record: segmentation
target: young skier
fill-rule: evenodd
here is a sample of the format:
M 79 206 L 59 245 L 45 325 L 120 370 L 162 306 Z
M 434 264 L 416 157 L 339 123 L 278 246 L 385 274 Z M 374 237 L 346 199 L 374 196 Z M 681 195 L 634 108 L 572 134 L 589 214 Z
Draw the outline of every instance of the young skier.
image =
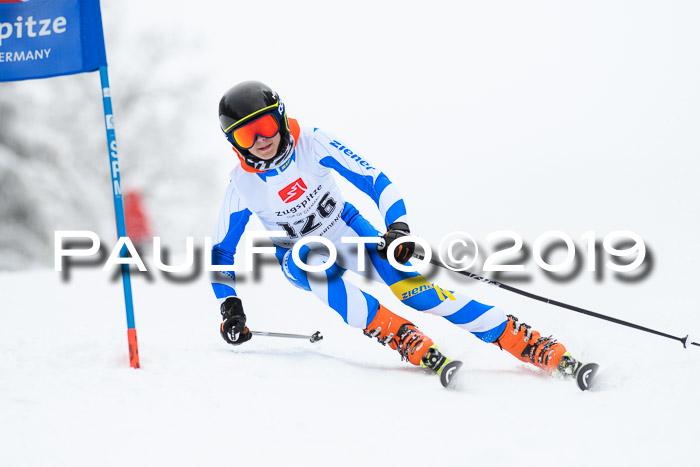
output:
M 574 375 L 581 365 L 568 354 L 563 344 L 546 337 L 502 310 L 430 283 L 421 274 L 402 272 L 392 267 L 386 258 L 388 246 L 397 239 L 410 234 L 405 204 L 396 188 L 385 174 L 339 139 L 317 128 L 300 128 L 296 121 L 287 117 L 285 106 L 277 94 L 262 82 L 246 81 L 225 92 L 219 104 L 220 125 L 241 162 L 232 171 L 212 244 L 212 265 L 233 265 L 236 248 L 251 215 L 255 212 L 267 231 L 284 231 L 285 237 L 271 237 L 284 275 L 295 286 L 311 292 L 340 315 L 346 323 L 398 351 L 402 359 L 440 374 L 444 385 L 449 384 L 449 374 L 462 363 L 448 360 L 432 341 L 412 323 L 384 307 L 372 296 L 345 279 L 343 275 L 348 269 L 386 284 L 403 303 L 419 311 L 441 316 L 485 342 L 494 344 L 521 360 L 551 372 Z M 223 320 L 220 327 L 221 336 L 230 344 L 242 344 L 251 338 L 242 304 L 235 292 L 235 272 L 213 272 L 212 282 Z M 325 271 L 313 273 L 304 270 L 292 259 L 292 246 L 302 238 L 310 235 L 323 237 L 334 244 L 338 253 L 336 261 Z M 331 172 L 339 174 L 374 200 L 385 222 L 383 235 L 367 221 L 354 206 L 345 200 Z M 329 258 L 329 250 L 320 244 L 306 244 L 299 249 L 299 258 L 309 266 L 323 265 Z M 415 244 L 406 241 L 394 249 L 396 262 L 406 264 L 413 255 Z M 341 238 L 379 237 L 379 243 L 359 246 Z M 358 248 L 364 248 L 363 256 L 358 256 Z M 365 273 L 359 270 L 364 258 Z

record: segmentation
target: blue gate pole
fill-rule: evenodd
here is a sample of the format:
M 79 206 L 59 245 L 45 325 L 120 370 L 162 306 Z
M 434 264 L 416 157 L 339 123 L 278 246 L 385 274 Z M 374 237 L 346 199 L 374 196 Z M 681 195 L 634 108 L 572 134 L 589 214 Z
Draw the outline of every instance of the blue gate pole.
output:
M 99 67 L 102 91 L 107 140 L 112 180 L 112 187 L 118 238 L 127 237 L 120 179 L 117 145 L 114 127 L 113 114 L 107 68 L 107 65 Z M 139 368 L 139 358 L 134 316 L 132 293 L 129 265 L 121 263 L 121 269 L 126 311 L 130 367 Z M 121 257 L 126 257 L 127 247 L 123 246 L 120 252 Z

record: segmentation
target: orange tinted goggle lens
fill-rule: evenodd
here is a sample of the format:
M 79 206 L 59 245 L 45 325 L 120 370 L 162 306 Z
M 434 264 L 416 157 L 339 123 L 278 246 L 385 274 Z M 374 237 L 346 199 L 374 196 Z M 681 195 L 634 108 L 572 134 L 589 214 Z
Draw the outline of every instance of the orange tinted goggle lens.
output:
M 261 136 L 265 138 L 272 138 L 278 133 L 279 129 L 278 121 L 271 115 L 267 114 L 239 128 L 233 129 L 233 137 L 236 143 L 243 149 L 250 149 L 254 144 L 257 136 Z

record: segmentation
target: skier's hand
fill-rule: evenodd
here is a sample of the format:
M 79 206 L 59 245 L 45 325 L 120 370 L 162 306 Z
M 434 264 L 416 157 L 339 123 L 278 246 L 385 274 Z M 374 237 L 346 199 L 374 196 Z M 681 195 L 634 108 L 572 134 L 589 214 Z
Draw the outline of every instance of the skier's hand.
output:
M 220 331 L 222 336 L 229 344 L 238 345 L 243 343 L 251 339 L 252 334 L 245 325 L 246 321 L 246 317 L 244 313 L 241 300 L 237 297 L 228 297 L 221 305 L 221 313 L 223 321 L 220 326 Z
M 387 253 L 389 245 L 398 238 L 410 235 L 410 231 L 408 225 L 402 222 L 394 222 L 387 227 L 387 231 L 381 238 L 377 244 L 377 251 L 380 257 L 385 260 L 387 259 Z M 394 257 L 397 262 L 401 264 L 406 264 L 412 256 L 415 250 L 415 242 L 404 242 L 397 246 L 394 251 Z

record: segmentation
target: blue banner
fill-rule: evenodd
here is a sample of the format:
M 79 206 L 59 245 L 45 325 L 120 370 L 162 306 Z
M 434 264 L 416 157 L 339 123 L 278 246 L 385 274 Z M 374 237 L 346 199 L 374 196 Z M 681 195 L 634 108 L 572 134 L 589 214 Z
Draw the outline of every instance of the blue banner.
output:
M 99 0 L 0 0 L 0 81 L 9 81 L 42 78 L 75 73 L 95 71 L 106 64 L 106 58 Z

